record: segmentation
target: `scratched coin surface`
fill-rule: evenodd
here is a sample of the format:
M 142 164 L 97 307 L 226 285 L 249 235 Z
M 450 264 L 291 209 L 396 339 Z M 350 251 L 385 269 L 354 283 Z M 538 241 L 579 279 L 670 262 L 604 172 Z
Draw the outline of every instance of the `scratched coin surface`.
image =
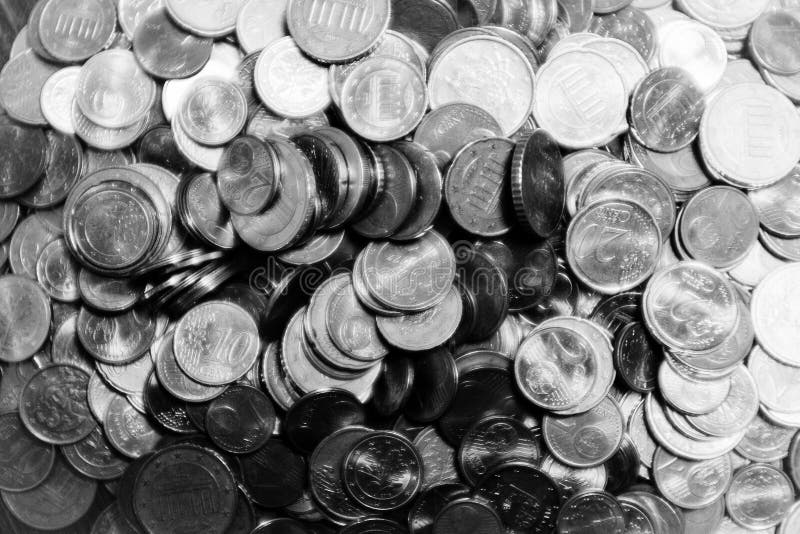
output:
M 20 416 L 27 429 L 40 440 L 55 444 L 67 444 L 79 441 L 88 435 L 97 425 L 89 409 L 87 398 L 89 374 L 76 366 L 60 364 L 41 369 L 32 377 L 23 390 L 20 400 Z
M 253 318 L 243 309 L 235 304 L 218 301 L 213 301 L 198 305 L 181 318 L 175 330 L 174 345 L 175 357 L 179 365 L 189 377 L 201 383 L 214 386 L 222 385 L 235 381 L 246 373 L 252 366 L 258 356 L 260 345 L 257 326 Z
M 389 25 L 391 10 L 390 0 L 379 0 L 361 3 L 350 3 L 337 0 L 289 0 L 286 10 L 286 17 L 289 31 L 304 52 L 320 61 L 328 63 L 338 63 L 349 62 L 367 53 L 377 45 Z
M 6 362 L 16 362 L 24 360 L 34 355 L 46 340 L 52 315 L 49 299 L 42 289 L 33 281 L 27 278 L 15 275 L 0 276 L 0 326 L 0 332 L 2 332 L 2 342 L 0 346 L 0 359 Z
M 579 212 L 571 223 L 567 233 L 567 258 L 577 277 L 590 287 L 605 294 L 613 294 L 631 289 L 643 283 L 655 270 L 661 251 L 661 234 L 655 219 L 651 213 L 639 204 L 628 201 L 600 201 Z

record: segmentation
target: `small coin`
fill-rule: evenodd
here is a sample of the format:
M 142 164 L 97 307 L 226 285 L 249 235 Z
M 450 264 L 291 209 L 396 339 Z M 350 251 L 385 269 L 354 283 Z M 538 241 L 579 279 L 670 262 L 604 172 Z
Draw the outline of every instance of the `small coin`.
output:
M 753 24 L 748 42 L 749 50 L 754 60 L 766 70 L 781 75 L 792 75 L 800 72 L 800 61 L 797 56 L 800 51 L 800 19 L 795 11 L 779 9 L 763 13 Z
M 726 505 L 728 513 L 735 522 L 743 527 L 754 530 L 771 528 L 781 522 L 792 503 L 794 495 L 792 486 L 788 477 L 780 470 L 765 464 L 753 464 L 740 470 L 734 475 L 726 496 Z
M 10 411 L 0 416 L 0 440 L 6 452 L 0 464 L 0 489 L 13 492 L 25 491 L 33 489 L 41 484 L 52 470 L 56 454 L 53 445 L 41 442 L 26 430 L 18 414 Z
M 614 355 L 616 368 L 620 376 L 631 389 L 643 393 L 651 391 L 656 388 L 659 365 L 664 353 L 661 348 L 650 335 L 642 322 L 635 321 L 626 325 L 621 329 L 616 337 Z
M 372 510 L 385 511 L 399 508 L 413 500 L 420 488 L 422 481 L 422 460 L 414 446 L 408 439 L 394 432 L 383 431 L 372 433 L 364 437 L 352 447 L 343 464 L 343 478 L 345 487 L 352 497 L 361 505 Z
M 509 231 L 512 223 L 505 195 L 514 146 L 513 142 L 500 138 L 487 138 L 467 144 L 455 155 L 445 178 L 445 196 L 450 212 L 457 223 L 469 232 L 487 237 L 502 235 Z
M 750 424 L 744 437 L 735 449 L 737 453 L 754 462 L 772 462 L 781 460 L 789 455 L 791 442 L 796 433 L 795 429 L 777 426 L 764 419 L 760 413 Z M 788 469 L 790 476 L 793 469 Z
M 214 443 L 224 450 L 237 454 L 244 454 L 252 452 L 260 448 L 271 437 L 276 421 L 274 407 L 269 399 L 259 390 L 250 386 L 233 385 L 210 403 L 206 416 L 205 428 Z
M 49 124 L 55 129 L 65 134 L 74 135 L 75 131 L 72 122 L 72 106 L 75 96 L 79 77 L 81 71 L 79 66 L 64 67 L 51 75 L 42 87 L 40 102 L 42 113 Z
M 247 103 L 243 92 L 238 86 L 224 79 L 208 77 L 196 81 L 192 86 L 187 97 L 182 103 L 177 117 L 184 131 L 195 141 L 204 145 L 215 146 L 226 144 L 235 137 L 245 126 L 247 111 Z
M 602 464 L 614 455 L 618 450 L 624 434 L 624 420 L 617 404 L 612 398 L 606 397 L 602 402 L 590 410 L 580 415 L 568 417 L 555 417 L 548 415 L 543 418 L 542 432 L 545 442 L 553 455 L 561 462 L 574 467 L 584 468 Z
M 18 362 L 31 357 L 41 348 L 47 338 L 51 316 L 50 304 L 47 296 L 37 284 L 31 280 L 17 275 L 7 275 L 0 277 L 0 292 L 1 298 L 0 313 L 2 328 L 2 343 L 0 347 L 0 359 L 7 362 Z
M 134 308 L 127 312 L 117 315 L 108 315 L 100 314 L 84 307 L 79 314 L 77 330 L 79 339 L 84 348 L 98 361 L 114 365 L 119 365 L 135 361 L 147 351 L 155 337 L 156 321 L 149 312 L 139 308 Z
M 95 480 L 112 480 L 120 478 L 130 463 L 112 449 L 100 427 L 95 427 L 93 431 L 81 441 L 61 448 L 65 460 L 80 473 Z
M 25 386 L 20 397 L 20 415 L 25 426 L 34 436 L 47 443 L 60 444 L 76 443 L 85 437 L 97 426 L 87 403 L 87 392 L 89 376 L 84 370 L 71 365 L 57 364 L 42 369 L 34 374 Z
M 726 454 L 715 459 L 696 462 L 678 458 L 659 447 L 654 458 L 653 473 L 656 484 L 664 496 L 677 506 L 688 509 L 698 509 L 706 507 L 720 498 L 728 487 L 732 476 L 732 470 L 730 456 Z
M 235 480 L 229 469 L 217 455 L 201 447 L 187 444 L 171 446 L 156 453 L 143 464 L 136 479 L 133 491 L 133 507 L 137 518 L 148 532 L 161 532 L 172 529 L 194 530 L 199 529 L 221 534 L 226 532 L 236 510 L 237 488 Z M 197 487 L 203 488 L 203 492 L 214 506 L 182 507 L 177 504 L 192 498 Z
M 2 501 L 10 514 L 23 523 L 25 530 L 33 529 L 56 530 L 69 527 L 78 521 L 90 508 L 97 492 L 97 485 L 95 481 L 75 473 L 61 458 L 56 458 L 51 471 L 45 480 L 37 487 L 23 492 L 14 492 L 2 491 Z
M 678 67 L 665 67 L 652 72 L 640 82 L 634 91 L 631 102 L 631 133 L 640 143 L 653 150 L 661 152 L 674 152 L 686 147 L 697 137 L 701 120 L 705 107 L 702 93 L 686 71 Z
M 459 466 L 462 474 L 469 483 L 474 485 L 489 471 L 502 464 L 515 461 L 530 462 L 537 462 L 541 456 L 540 442 L 534 431 L 512 417 L 504 416 L 489 416 L 477 422 L 467 431 L 459 448 L 458 455 Z
M 215 38 L 222 37 L 233 32 L 235 28 L 237 16 L 245 0 L 226 1 L 222 0 L 207 0 L 203 9 L 198 9 L 194 3 L 188 0 L 165 0 L 165 6 L 171 17 L 178 25 L 196 35 Z
M 232 382 L 245 375 L 256 361 L 260 348 L 257 325 L 252 317 L 242 308 L 234 304 L 218 301 L 212 301 L 196 306 L 180 319 L 175 331 L 174 344 L 174 353 L 178 364 L 189 377 L 203 384 L 218 386 Z
M 479 35 L 464 39 L 447 48 L 432 62 L 428 81 L 431 108 L 435 110 L 445 105 L 459 102 L 475 105 L 490 113 L 497 121 L 506 136 L 513 134 L 529 119 L 534 102 L 534 76 L 532 67 L 522 51 L 506 40 L 490 35 Z
M 103 427 L 110 444 L 119 452 L 127 457 L 134 459 L 141 457 L 155 450 L 155 448 L 162 436 L 155 427 L 153 427 L 148 418 L 135 409 L 125 397 L 117 396 L 110 403 L 106 411 Z
M 453 286 L 444 300 L 435 306 L 421 313 L 408 314 L 395 317 L 387 316 L 377 316 L 377 326 L 383 338 L 392 345 L 403 350 L 414 351 L 423 351 L 433 349 L 443 344 L 452 337 L 458 327 L 462 314 L 463 305 L 459 291 Z

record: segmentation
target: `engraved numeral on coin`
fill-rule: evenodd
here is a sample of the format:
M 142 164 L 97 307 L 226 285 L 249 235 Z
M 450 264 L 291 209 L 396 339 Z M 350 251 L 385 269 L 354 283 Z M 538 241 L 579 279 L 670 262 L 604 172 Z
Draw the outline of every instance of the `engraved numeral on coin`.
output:
M 250 336 L 247 332 L 241 331 L 237 333 L 231 330 L 226 330 L 223 335 L 219 337 L 209 353 L 213 361 L 228 364 L 234 363 L 238 355 L 247 351 L 250 346 L 251 341 Z

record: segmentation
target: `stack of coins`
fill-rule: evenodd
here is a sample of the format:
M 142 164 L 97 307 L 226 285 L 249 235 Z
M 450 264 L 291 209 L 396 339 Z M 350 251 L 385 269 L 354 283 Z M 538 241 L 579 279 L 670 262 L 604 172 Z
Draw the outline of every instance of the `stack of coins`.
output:
M 38 0 L 0 73 L 0 441 L 0 532 L 292 534 L 712 533 L 800 531 L 800 356 L 800 221 L 800 82 L 800 4 L 794 0 L 524 0 L 117 0 Z

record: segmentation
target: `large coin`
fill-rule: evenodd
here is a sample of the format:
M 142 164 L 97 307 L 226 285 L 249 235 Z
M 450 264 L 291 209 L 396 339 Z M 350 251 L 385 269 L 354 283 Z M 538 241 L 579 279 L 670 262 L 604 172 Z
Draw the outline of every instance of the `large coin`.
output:
M 158 8 L 148 13 L 138 25 L 133 37 L 133 49 L 142 68 L 154 76 L 167 79 L 184 78 L 195 74 L 203 68 L 209 60 L 212 50 L 213 41 L 208 38 L 197 37 L 185 31 L 173 23 L 163 8 Z
M 175 330 L 174 345 L 175 357 L 179 365 L 190 378 L 207 385 L 218 386 L 232 382 L 245 375 L 255 362 L 258 356 L 260 344 L 257 325 L 252 317 L 243 309 L 237 305 L 220 301 L 215 301 L 202 304 L 194 308 L 182 317 Z
M 493 116 L 476 105 L 461 103 L 453 103 L 438 108 L 425 116 L 414 134 L 414 141 L 424 146 L 434 153 L 440 166 L 444 167 L 452 160 L 453 156 L 469 143 L 484 138 L 501 136 L 503 132 Z
M 116 13 L 113 3 L 99 0 L 46 1 L 38 22 L 38 34 L 45 50 L 59 61 L 66 63 L 74 63 L 83 61 L 102 50 L 112 37 L 116 23 Z
M 738 471 L 731 482 L 726 498 L 727 511 L 730 516 L 737 524 L 752 530 L 774 527 L 781 522 L 792 503 L 794 496 L 794 491 L 788 477 L 781 471 L 771 466 L 764 464 L 753 464 Z
M 252 452 L 261 447 L 271 436 L 276 423 L 275 410 L 271 402 L 264 393 L 253 387 L 240 385 L 236 385 L 229 388 L 210 403 L 206 416 L 205 429 L 214 443 L 224 450 L 237 454 L 243 454 Z
M 51 316 L 50 302 L 47 296 L 36 283 L 27 278 L 14 275 L 0 277 L 0 328 L 2 343 L 0 343 L 0 359 L 7 362 L 18 362 L 33 356 L 43 344 L 47 338 Z
M 664 496 L 674 504 L 683 508 L 692 509 L 704 508 L 719 499 L 728 487 L 732 474 L 731 458 L 728 454 L 710 460 L 700 461 L 690 461 L 676 457 L 659 447 L 654 458 L 653 475 L 657 486 Z

